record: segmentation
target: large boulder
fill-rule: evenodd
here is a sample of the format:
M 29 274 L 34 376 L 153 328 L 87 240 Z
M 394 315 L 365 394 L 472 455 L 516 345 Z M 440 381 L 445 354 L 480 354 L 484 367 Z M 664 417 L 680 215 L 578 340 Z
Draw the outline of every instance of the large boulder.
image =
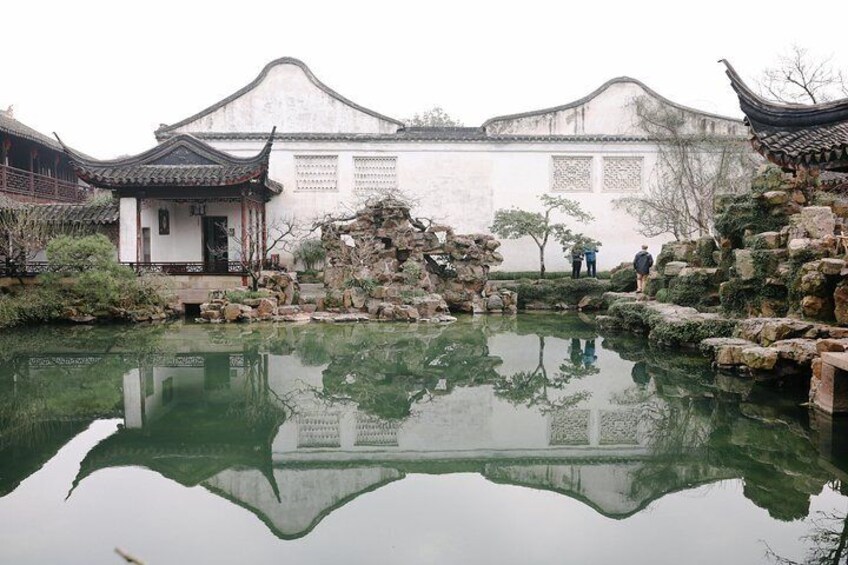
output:
M 778 351 L 770 348 L 762 347 L 749 347 L 742 350 L 740 356 L 742 363 L 749 368 L 753 370 L 772 370 L 776 364 L 778 359 Z
M 811 206 L 802 209 L 800 215 L 800 220 L 801 224 L 812 237 L 816 239 L 834 235 L 835 226 L 835 216 L 829 206 Z
M 848 325 L 848 281 L 842 281 L 837 285 L 833 294 L 834 306 L 834 316 L 838 324 L 843 325 Z
M 734 252 L 734 265 L 737 276 L 743 280 L 750 280 L 755 278 L 756 274 L 752 252 L 747 249 L 736 249 Z

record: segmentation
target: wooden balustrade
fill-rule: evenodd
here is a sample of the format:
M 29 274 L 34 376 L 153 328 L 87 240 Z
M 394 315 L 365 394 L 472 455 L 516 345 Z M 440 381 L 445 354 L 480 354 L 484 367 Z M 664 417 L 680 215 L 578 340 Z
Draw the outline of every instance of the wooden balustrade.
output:
M 79 184 L 3 165 L 0 165 L 0 192 L 25 196 L 45 201 L 49 201 L 75 203 L 84 201 L 88 195 L 88 190 Z
M 212 263 L 196 262 L 128 262 L 121 263 L 139 274 L 186 275 L 233 275 L 242 276 L 249 273 L 241 262 L 225 261 Z M 9 262 L 0 264 L 0 277 L 33 277 L 46 273 L 65 273 L 73 270 L 63 265 L 53 265 L 46 262 L 31 261 L 24 265 L 19 265 Z

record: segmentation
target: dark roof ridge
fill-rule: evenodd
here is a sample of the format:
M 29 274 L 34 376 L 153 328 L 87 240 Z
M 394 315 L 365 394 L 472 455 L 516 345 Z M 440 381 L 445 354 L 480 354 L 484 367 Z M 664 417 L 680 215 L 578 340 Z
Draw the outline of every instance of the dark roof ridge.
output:
M 158 138 L 163 133 L 167 133 L 208 115 L 252 90 L 263 81 L 273 67 L 283 64 L 290 64 L 300 67 L 312 83 L 331 97 L 357 110 L 368 114 L 374 117 L 394 123 L 400 126 L 404 126 L 403 122 L 364 107 L 348 99 L 326 85 L 317 78 L 305 63 L 293 57 L 281 57 L 266 64 L 257 77 L 252 81 L 234 93 L 191 116 L 170 125 L 162 125 L 153 134 Z
M 709 118 L 727 120 L 742 123 L 740 119 L 704 111 L 674 102 L 654 90 L 638 79 L 622 75 L 609 80 L 584 97 L 562 105 L 519 113 L 496 116 L 485 121 L 481 127 L 485 128 L 494 122 L 535 116 L 570 109 L 584 104 L 592 100 L 614 84 L 625 83 L 633 83 L 639 86 L 649 94 L 662 102 L 680 110 L 697 114 Z
M 104 160 L 99 160 L 88 157 L 70 148 L 54 133 L 64 151 L 78 164 L 90 166 L 122 166 L 143 165 L 169 153 L 179 147 L 185 147 L 220 165 L 242 164 L 247 165 L 267 161 L 274 139 L 276 127 L 267 139 L 265 146 L 259 153 L 250 157 L 237 157 L 216 148 L 206 143 L 195 135 L 186 133 L 177 134 L 161 142 L 152 148 L 135 155 Z
M 827 102 L 809 105 L 774 102 L 767 100 L 756 93 L 745 83 L 729 61 L 722 58 L 719 62 L 724 64 L 733 89 L 737 93 L 742 111 L 751 119 L 764 125 L 783 127 L 805 127 L 829 124 L 836 122 L 848 120 L 848 98 Z
M 10 135 L 23 138 L 33 142 L 45 145 L 55 151 L 61 151 L 62 147 L 54 140 L 47 135 L 25 124 L 6 111 L 0 111 L 0 132 L 4 132 Z

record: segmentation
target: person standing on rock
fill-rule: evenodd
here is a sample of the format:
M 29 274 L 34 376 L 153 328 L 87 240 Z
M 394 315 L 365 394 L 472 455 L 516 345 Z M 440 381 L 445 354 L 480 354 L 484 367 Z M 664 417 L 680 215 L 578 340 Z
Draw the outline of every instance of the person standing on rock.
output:
M 572 279 L 579 279 L 583 261 L 584 255 L 582 247 L 577 245 L 574 245 L 571 250 L 572 268 Z
M 647 251 L 648 247 L 647 245 L 642 245 L 642 249 L 636 255 L 633 262 L 633 265 L 636 272 L 637 282 L 637 293 L 643 293 L 644 291 L 645 282 L 653 264 L 653 256 Z
M 590 245 L 585 248 L 585 256 L 587 271 L 587 276 L 597 278 L 596 267 L 596 258 L 597 250 L 594 245 Z

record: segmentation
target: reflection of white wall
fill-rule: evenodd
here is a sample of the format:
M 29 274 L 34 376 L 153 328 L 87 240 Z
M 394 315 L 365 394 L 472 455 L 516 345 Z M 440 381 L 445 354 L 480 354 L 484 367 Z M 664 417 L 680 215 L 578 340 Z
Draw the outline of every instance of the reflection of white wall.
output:
M 286 537 L 294 537 L 307 533 L 326 512 L 351 497 L 380 485 L 401 478 L 401 473 L 396 469 L 380 467 L 356 467 L 340 469 L 274 469 L 273 477 L 279 492 L 279 501 L 266 476 L 255 470 L 225 470 L 204 482 L 206 486 L 223 493 L 266 518 L 280 534 Z
M 506 458 L 528 456 L 566 456 L 581 457 L 611 455 L 628 456 L 645 452 L 643 431 L 638 428 L 640 417 L 638 407 L 599 402 L 593 407 L 581 403 L 549 412 L 526 406 L 516 406 L 496 395 L 492 386 L 457 387 L 448 394 L 435 396 L 431 401 L 415 403 L 409 417 L 401 421 L 383 421 L 383 428 L 375 430 L 375 417 L 359 411 L 351 404 L 322 405 L 317 401 L 298 403 L 296 415 L 281 425 L 272 445 L 274 462 L 284 463 L 292 461 L 399 460 L 417 460 L 447 458 Z M 577 442 L 552 438 L 552 423 L 563 413 L 589 414 L 582 421 L 586 429 Z M 365 425 L 374 440 L 362 442 Z

